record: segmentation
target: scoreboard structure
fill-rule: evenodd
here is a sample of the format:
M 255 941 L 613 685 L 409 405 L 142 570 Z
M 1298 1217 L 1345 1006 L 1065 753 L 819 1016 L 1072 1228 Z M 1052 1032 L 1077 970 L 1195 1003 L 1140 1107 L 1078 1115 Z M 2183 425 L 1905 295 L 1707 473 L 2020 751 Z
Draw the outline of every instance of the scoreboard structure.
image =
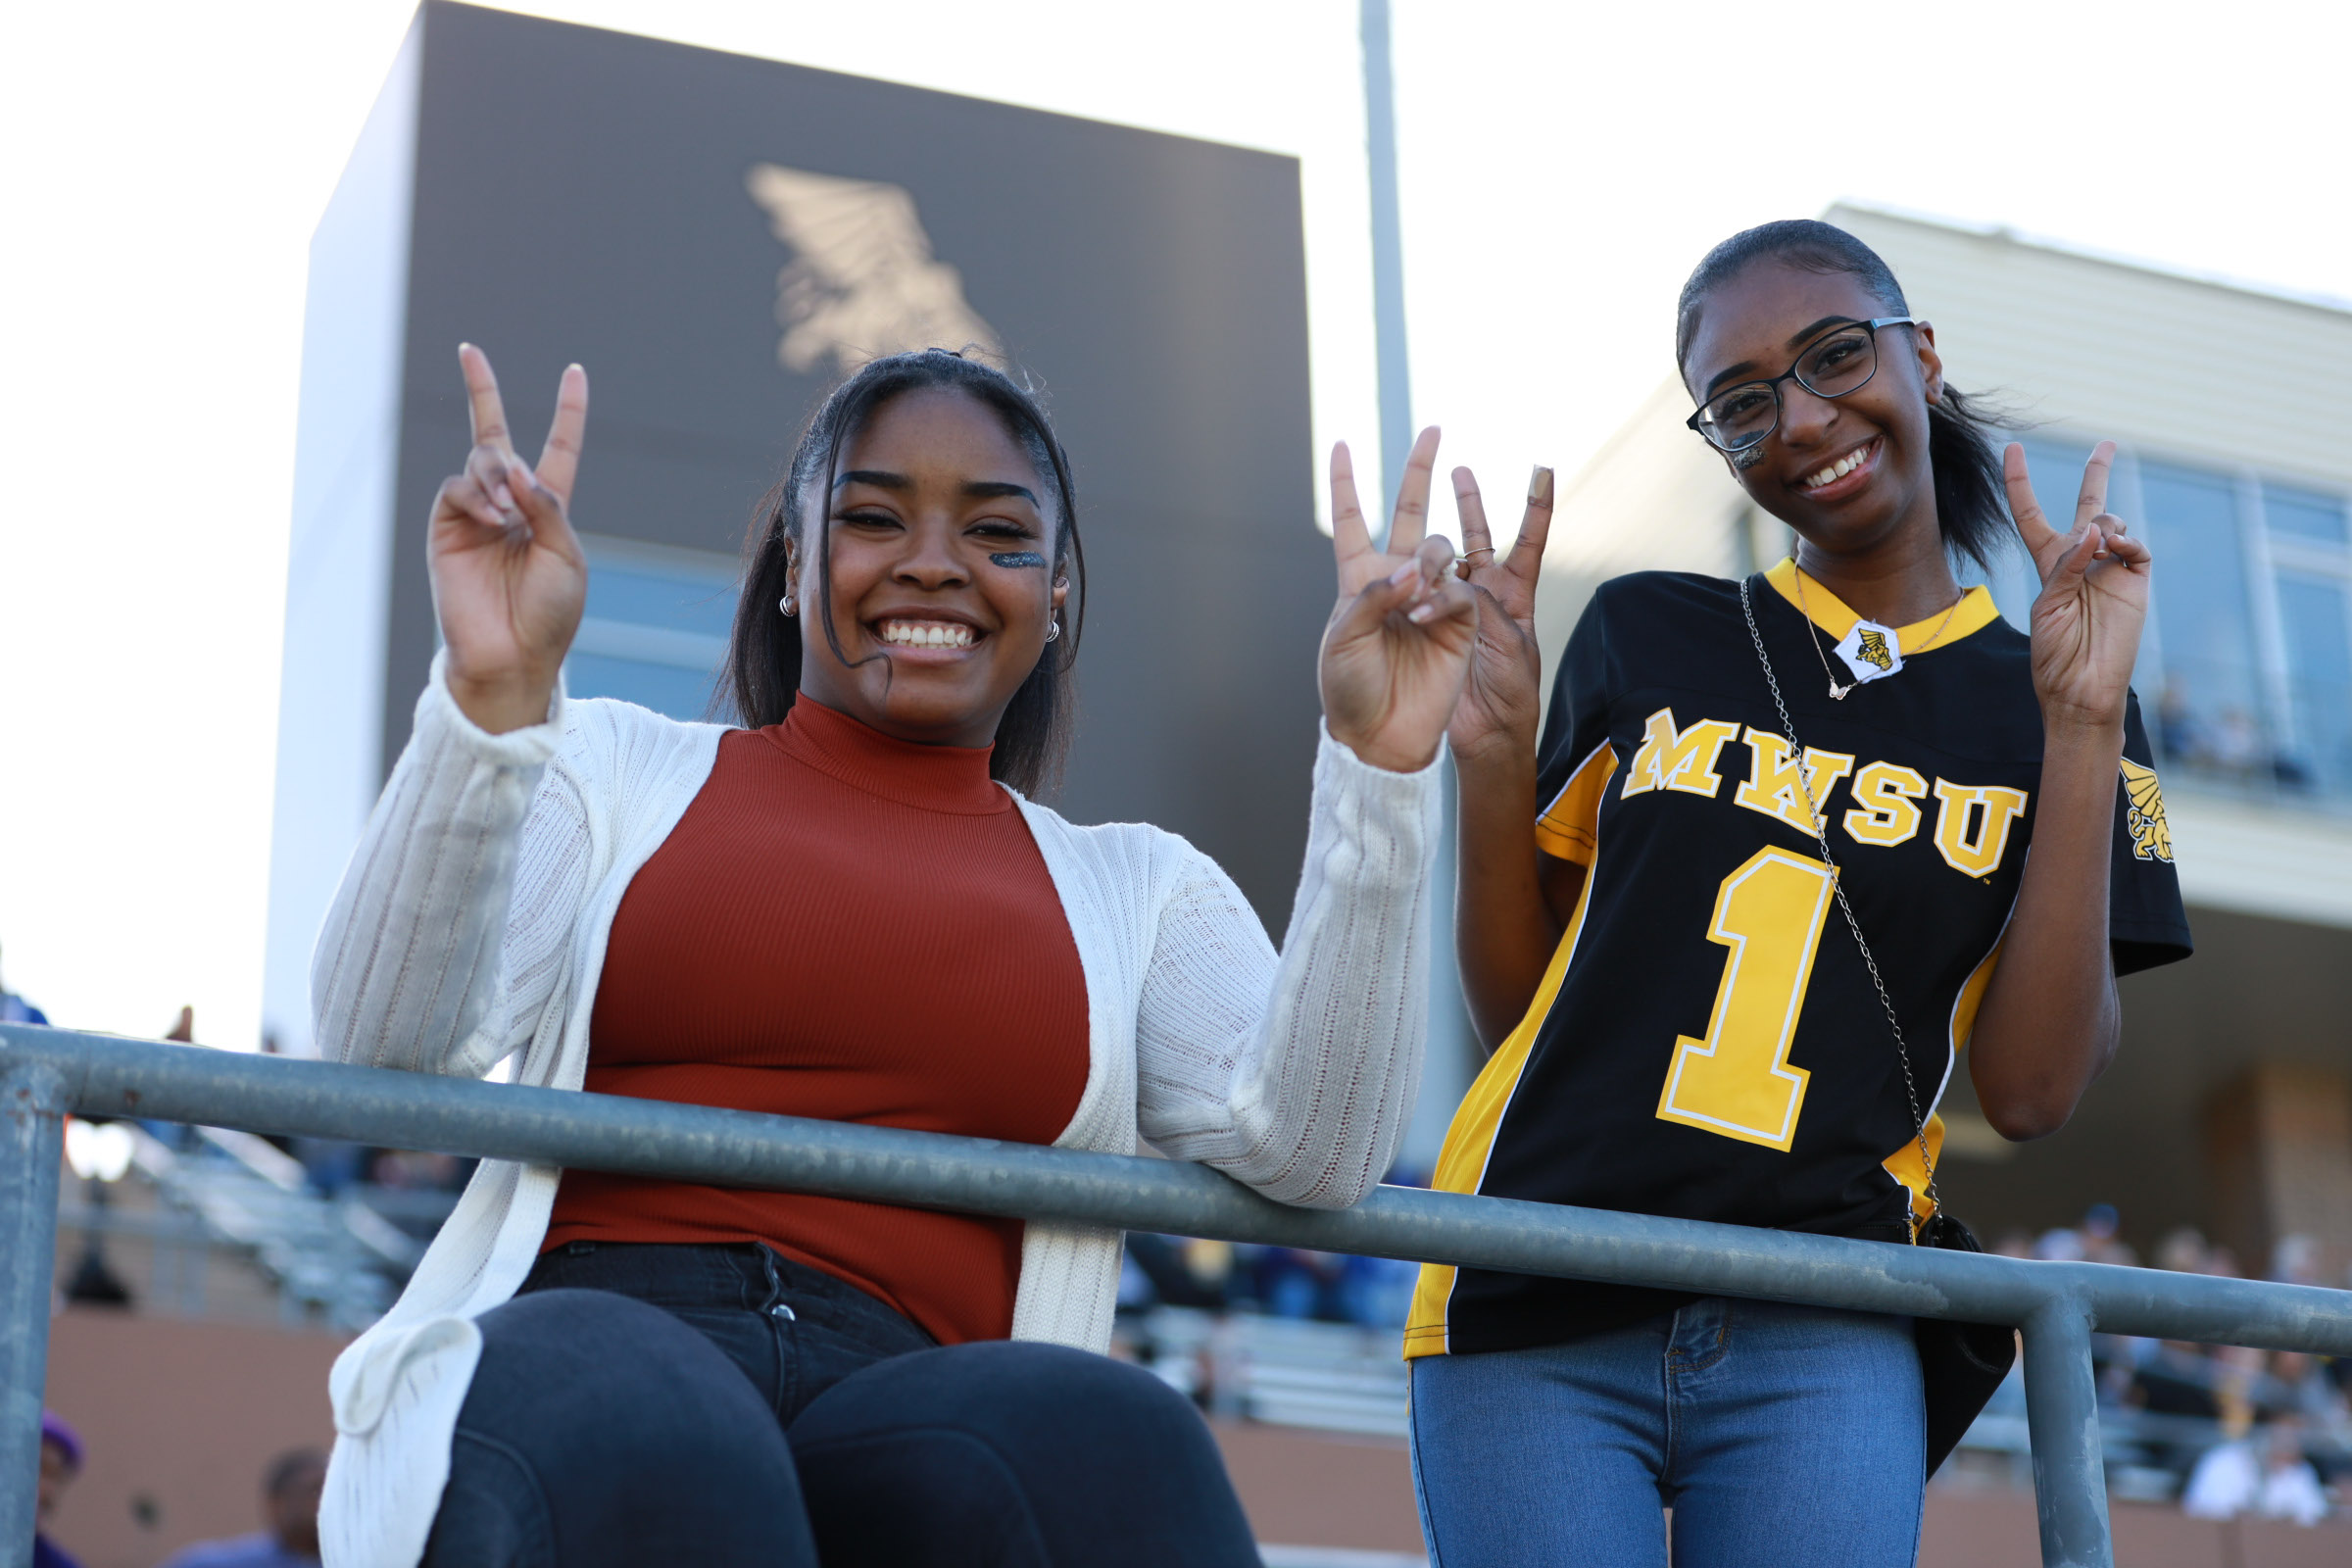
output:
M 521 450 L 534 454 L 563 366 L 584 363 L 594 390 L 574 517 L 592 556 L 590 605 L 565 676 L 574 695 L 618 695 L 687 718 L 710 709 L 743 536 L 756 501 L 781 473 L 807 413 L 832 382 L 873 354 L 928 345 L 988 350 L 1041 388 L 1073 461 L 1089 573 L 1075 747 L 1058 807 L 1075 820 L 1146 819 L 1186 835 L 1229 869 L 1272 930 L 1281 931 L 1301 858 L 1318 710 L 1312 662 L 1333 591 L 1328 541 L 1314 527 L 1303 244 L 1298 163 L 1286 157 L 449 3 L 423 4 L 312 242 L 273 820 L 265 1024 L 286 1050 L 308 1049 L 310 949 L 354 843 L 402 745 L 436 644 L 422 536 L 434 488 L 461 466 L 469 440 L 455 348 L 472 340 L 492 356 Z

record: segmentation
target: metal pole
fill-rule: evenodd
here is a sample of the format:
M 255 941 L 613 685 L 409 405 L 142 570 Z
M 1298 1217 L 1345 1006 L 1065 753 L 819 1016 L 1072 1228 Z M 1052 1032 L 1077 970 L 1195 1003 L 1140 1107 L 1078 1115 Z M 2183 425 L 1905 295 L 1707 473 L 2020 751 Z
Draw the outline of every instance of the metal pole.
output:
M 35 1528 L 41 1423 L 54 1275 L 65 1100 L 64 1076 L 48 1064 L 0 1060 L 0 1568 L 24 1568 L 30 1561 Z
M 2048 1301 L 2030 1316 L 2024 1326 L 2024 1373 L 2043 1563 L 2046 1568 L 2114 1568 L 2094 1378 L 2090 1358 L 2090 1320 L 2082 1303 L 2069 1296 Z
M 1413 438 L 1404 303 L 1390 6 L 1387 0 L 1360 0 L 1359 28 L 1363 65 L 1371 217 L 1377 379 L 1383 480 L 1382 492 L 1368 503 L 1378 514 L 1376 525 L 1384 527 L 1389 510 L 1379 501 L 1396 493 Z

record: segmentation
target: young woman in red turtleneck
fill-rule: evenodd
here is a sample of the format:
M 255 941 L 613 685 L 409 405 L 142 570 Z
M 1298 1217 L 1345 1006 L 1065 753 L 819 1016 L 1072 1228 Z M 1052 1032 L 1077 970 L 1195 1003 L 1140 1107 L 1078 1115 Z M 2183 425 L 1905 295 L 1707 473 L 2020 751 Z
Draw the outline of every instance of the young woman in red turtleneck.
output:
M 557 676 L 581 613 L 586 569 L 565 515 L 587 401 L 584 374 L 566 372 L 554 433 L 535 472 L 514 456 L 487 361 L 464 349 L 477 446 L 435 503 L 430 562 L 446 651 L 323 936 L 315 982 L 321 1043 L 347 1060 L 477 1074 L 511 1056 L 527 1083 L 1120 1152 L 1142 1136 L 1291 1202 L 1348 1204 L 1383 1174 L 1412 1104 L 1426 997 L 1437 753 L 1467 669 L 1475 616 L 1446 541 L 1420 537 L 1436 432 L 1416 446 L 1387 554 L 1372 548 L 1341 450 L 1333 470 L 1340 592 L 1319 659 L 1326 717 L 1303 877 L 1279 956 L 1228 877 L 1183 841 L 1143 825 L 1077 828 L 1023 795 L 1054 774 L 1066 734 L 1081 568 L 1067 463 L 1034 400 L 998 371 L 940 350 L 874 361 L 827 399 L 753 530 L 728 676 L 745 728 L 680 724 L 616 702 L 564 700 Z M 1119 1272 L 1116 1234 L 792 1195 L 487 1164 L 394 1310 L 337 1364 L 337 1454 L 323 1518 L 337 1564 L 872 1563 L 1254 1564 L 1250 1535 L 1199 1418 L 1152 1377 L 1101 1357 Z

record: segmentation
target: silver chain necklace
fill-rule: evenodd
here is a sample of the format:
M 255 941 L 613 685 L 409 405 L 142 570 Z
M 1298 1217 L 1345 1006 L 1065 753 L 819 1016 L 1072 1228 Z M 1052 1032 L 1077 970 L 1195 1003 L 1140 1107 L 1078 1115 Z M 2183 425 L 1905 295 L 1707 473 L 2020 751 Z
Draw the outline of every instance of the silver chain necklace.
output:
M 1921 1109 L 1904 1034 L 1883 977 L 1846 898 L 1841 871 L 1827 843 L 1825 822 L 1804 763 L 1805 749 L 1799 741 L 1759 630 L 1752 607 L 1751 580 L 1742 578 L 1740 588 L 1740 602 L 1747 628 L 1795 762 L 1799 783 L 1822 858 L 1831 872 L 1835 899 L 1859 950 L 1897 1045 L 1898 1057 L 1926 1181 L 1925 1196 L 1931 1206 L 1929 1221 L 1940 1212 L 1940 1201 L 1936 1183 L 1936 1163 L 1925 1139 L 1925 1116 Z M 1831 693 L 1835 699 L 1843 697 L 1833 679 Z
M 1792 562 L 1799 610 L 1807 623 L 1808 644 L 1816 654 L 1828 682 L 1828 694 L 1833 700 L 1841 701 L 1855 689 L 1856 680 L 1840 684 L 1832 670 L 1821 646 L 1821 634 L 1810 613 L 1805 592 L 1806 572 Z M 1964 588 L 1937 624 L 1936 628 L 1915 652 L 1923 653 L 1935 646 L 1950 623 L 1959 606 L 1968 596 Z M 1771 672 L 1768 661 L 1766 666 L 1768 678 Z M 1743 604 L 1746 591 L 1743 585 Z

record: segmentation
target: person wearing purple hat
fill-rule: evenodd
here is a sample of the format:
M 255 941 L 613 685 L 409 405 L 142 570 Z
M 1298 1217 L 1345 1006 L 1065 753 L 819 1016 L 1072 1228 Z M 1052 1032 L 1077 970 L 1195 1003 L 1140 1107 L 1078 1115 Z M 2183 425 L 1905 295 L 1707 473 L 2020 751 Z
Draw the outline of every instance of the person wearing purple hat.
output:
M 36 1532 L 33 1545 L 32 1568 L 80 1568 L 76 1560 L 57 1546 L 48 1537 L 45 1530 L 59 1501 L 83 1465 L 83 1445 L 72 1427 L 54 1412 L 43 1410 L 42 1441 L 36 1505 Z

